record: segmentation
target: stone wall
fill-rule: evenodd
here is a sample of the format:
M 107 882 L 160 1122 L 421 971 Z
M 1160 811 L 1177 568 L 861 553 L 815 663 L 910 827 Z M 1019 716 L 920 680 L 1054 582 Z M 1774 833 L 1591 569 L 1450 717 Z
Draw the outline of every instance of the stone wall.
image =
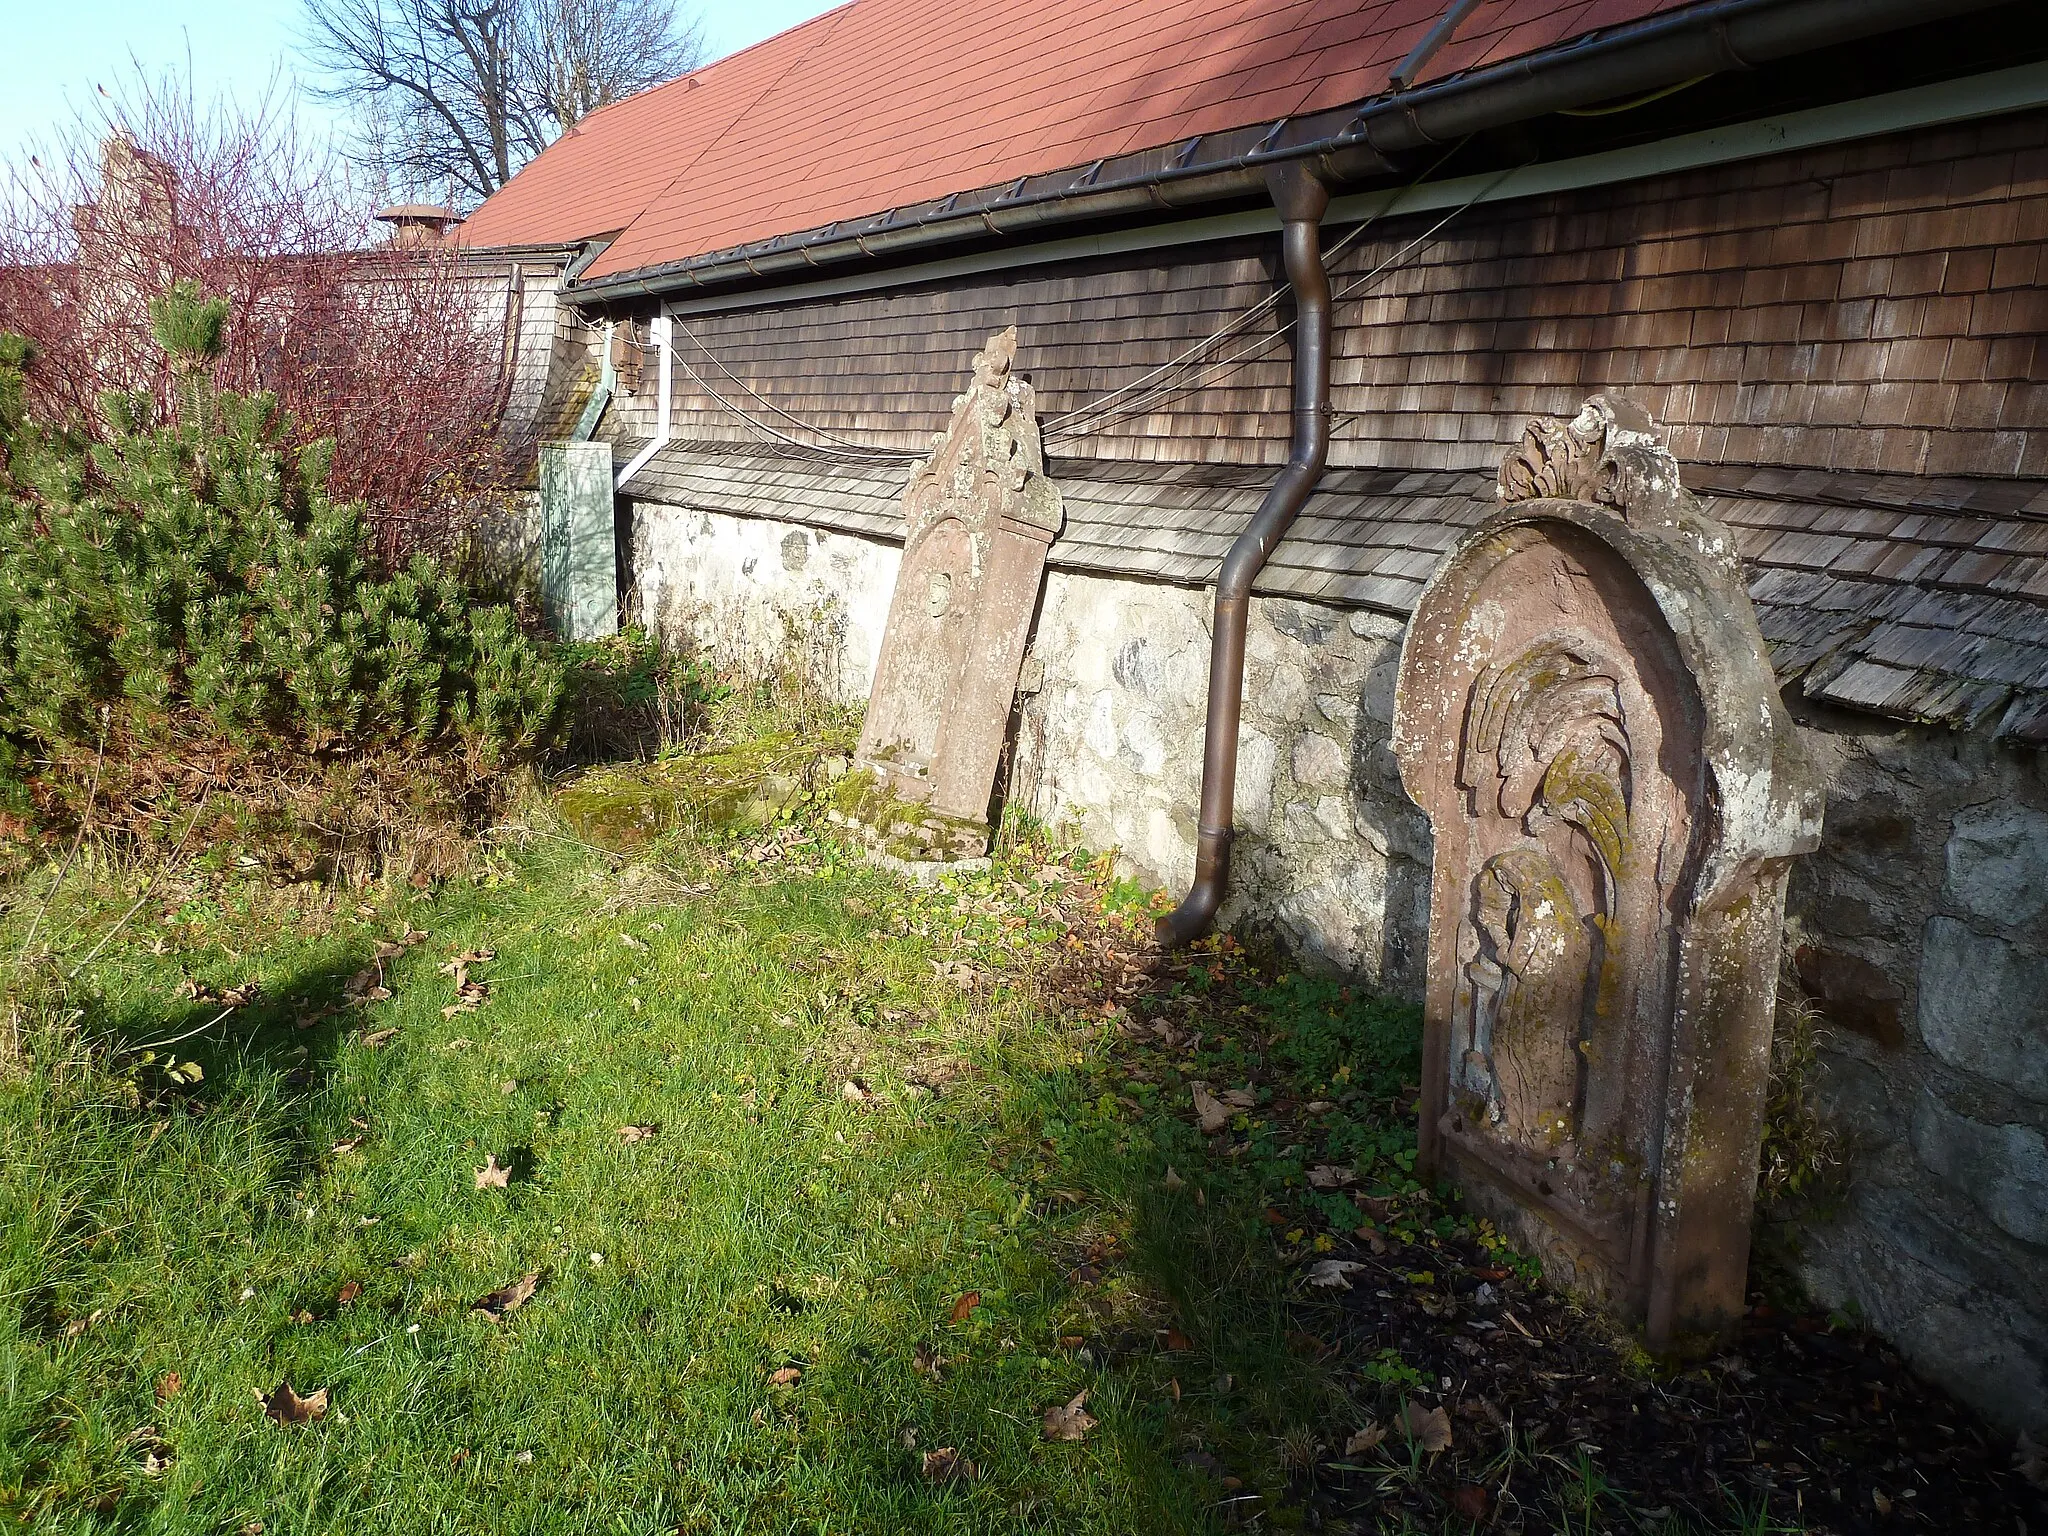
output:
M 1848 1188 L 1835 1209 L 1793 1236 L 1801 1277 L 1823 1304 L 1855 1308 L 1921 1367 L 2010 1431 L 2048 1425 L 2048 1306 L 2035 1279 L 2048 1252 L 2048 760 L 1964 733 L 1807 712 L 1800 727 L 1825 766 L 1831 796 L 1820 851 L 1794 865 L 1787 948 L 1823 1008 L 1821 1102 L 1848 1138 Z M 1402 621 L 1370 612 L 1261 597 L 1252 601 L 1237 797 L 1239 834 L 1224 927 L 1269 933 L 1306 963 L 1356 974 L 1393 993 L 1419 998 L 1427 933 L 1430 841 L 1426 820 L 1403 793 L 1388 742 Z M 1120 854 L 1128 874 L 1179 893 L 1192 874 L 1212 602 L 1209 591 L 1051 570 L 1028 654 L 1007 786 L 1009 803 Z M 900 555 L 892 545 L 765 518 L 739 518 L 641 501 L 632 507 L 636 609 L 650 623 L 731 656 L 819 642 L 841 698 L 867 697 Z
M 1799 1270 L 1819 1300 L 1855 1307 L 1923 1369 L 2013 1432 L 2048 1423 L 2048 1298 L 2039 1281 L 2048 1246 L 2048 762 L 2038 752 L 1998 747 L 1972 734 L 1921 728 L 1888 729 L 1865 716 L 1810 719 L 1805 733 L 1829 763 L 1830 800 L 1821 850 L 1795 867 L 1788 911 L 1797 970 L 1824 1010 L 1822 1100 L 1848 1139 L 1851 1182 L 1836 1218 L 1801 1235 Z
M 645 501 L 630 502 L 628 617 L 663 636 L 740 666 L 767 667 L 796 652 L 818 670 L 818 679 L 832 695 L 848 703 L 865 702 L 874 676 L 901 553 L 892 545 L 772 519 L 742 518 Z
M 1383 615 L 1256 597 L 1251 604 L 1232 883 L 1221 921 L 1229 929 L 1267 929 L 1308 963 L 1358 974 L 1389 990 L 1419 997 L 1427 914 L 1430 844 L 1426 820 L 1402 792 L 1388 742 L 1402 624 Z M 1051 823 L 1069 826 L 1090 846 L 1119 848 L 1129 872 L 1146 883 L 1181 892 L 1192 877 L 1205 719 L 1212 594 L 1056 571 L 1048 579 L 1031 656 L 1010 785 L 1010 802 Z

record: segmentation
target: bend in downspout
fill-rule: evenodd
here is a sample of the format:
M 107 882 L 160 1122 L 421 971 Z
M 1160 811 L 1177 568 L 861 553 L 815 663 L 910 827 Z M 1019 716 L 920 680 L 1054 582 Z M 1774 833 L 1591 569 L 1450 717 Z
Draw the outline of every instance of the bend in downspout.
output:
M 1245 531 L 1237 538 L 1220 566 L 1215 604 L 1195 876 L 1183 902 L 1155 926 L 1160 943 L 1180 948 L 1209 931 L 1223 899 L 1228 880 L 1249 603 L 1252 584 L 1321 477 L 1327 457 L 1330 425 L 1329 364 L 1331 294 L 1321 252 L 1320 223 L 1329 201 L 1329 189 L 1309 167 L 1297 161 L 1268 171 L 1268 187 L 1282 216 L 1284 264 L 1296 307 L 1292 371 L 1292 432 L 1288 460 Z

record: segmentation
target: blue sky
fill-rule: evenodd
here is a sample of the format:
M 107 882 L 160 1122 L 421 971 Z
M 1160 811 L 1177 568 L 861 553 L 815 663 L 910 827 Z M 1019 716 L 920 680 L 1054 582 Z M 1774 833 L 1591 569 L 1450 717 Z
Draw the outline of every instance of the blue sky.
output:
M 94 103 L 96 87 L 131 74 L 131 57 L 153 76 L 189 61 L 202 99 L 223 92 L 253 100 L 275 75 L 296 90 L 307 73 L 293 49 L 300 15 L 299 0 L 8 0 L 7 13 L 8 86 L 0 94 L 0 157 L 8 157 Z M 705 0 L 698 5 L 713 57 L 729 53 L 829 9 L 836 0 Z M 301 107 L 307 121 L 331 121 L 322 104 L 310 101 Z

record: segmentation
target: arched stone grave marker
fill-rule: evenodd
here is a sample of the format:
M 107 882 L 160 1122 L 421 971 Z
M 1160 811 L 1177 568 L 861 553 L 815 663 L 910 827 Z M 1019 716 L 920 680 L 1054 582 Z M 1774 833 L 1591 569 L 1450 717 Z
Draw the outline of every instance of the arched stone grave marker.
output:
M 1031 385 L 1011 373 L 1018 338 L 1012 326 L 991 337 L 974 359 L 972 381 L 905 490 L 906 540 L 855 766 L 872 775 L 872 787 L 855 813 L 882 854 L 912 865 L 974 859 L 987 849 L 986 819 L 1048 548 L 1064 522 L 1061 496 L 1046 475 Z
M 1684 1349 L 1722 1334 L 1741 1314 L 1775 999 L 1788 860 L 1818 844 L 1821 790 L 1782 706 L 1728 530 L 1699 510 L 1645 412 L 1623 400 L 1595 395 L 1572 422 L 1535 421 L 1499 471 L 1501 509 L 1462 542 L 1424 590 L 1403 648 L 1396 694 L 1395 747 L 1407 791 L 1430 815 L 1435 840 L 1420 1129 L 1423 1167 L 1450 1175 L 1509 1233 L 1541 1255 L 1550 1277 L 1642 1327 L 1653 1350 Z

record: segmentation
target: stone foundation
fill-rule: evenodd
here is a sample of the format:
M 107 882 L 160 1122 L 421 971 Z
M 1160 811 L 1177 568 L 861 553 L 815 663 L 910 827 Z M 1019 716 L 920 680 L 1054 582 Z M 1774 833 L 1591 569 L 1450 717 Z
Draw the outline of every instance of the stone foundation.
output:
M 833 696 L 850 703 L 866 701 L 874 677 L 901 552 L 893 545 L 777 520 L 748 518 L 639 501 L 631 503 L 631 582 L 626 609 L 630 618 L 671 642 L 684 642 L 726 663 L 767 668 L 799 651 Z
M 1798 1235 L 1797 1268 L 1817 1300 L 1855 1308 L 1919 1367 L 2012 1432 L 2048 1423 L 2048 1303 L 2038 1279 L 2048 1247 L 2048 764 L 2039 753 L 1998 747 L 1972 734 L 1917 727 L 1883 730 L 1870 718 L 1836 715 L 1809 720 L 1806 734 L 1829 765 L 1830 800 L 1821 850 L 1795 868 L 1788 907 L 1788 949 L 1824 1012 L 1822 1101 L 1849 1141 L 1850 1186 L 1834 1219 Z
M 1266 928 L 1310 964 L 1360 975 L 1388 991 L 1419 997 L 1431 850 L 1426 818 L 1402 794 L 1388 742 L 1402 626 L 1391 618 L 1278 599 L 1256 598 L 1251 603 L 1245 696 L 1236 785 L 1237 834 L 1224 928 Z M 1048 822 L 1069 826 L 1090 846 L 1118 848 L 1131 875 L 1179 894 L 1193 876 L 1213 598 L 1207 592 L 1057 572 L 1048 578 L 1031 655 L 1010 783 L 1010 802 Z

